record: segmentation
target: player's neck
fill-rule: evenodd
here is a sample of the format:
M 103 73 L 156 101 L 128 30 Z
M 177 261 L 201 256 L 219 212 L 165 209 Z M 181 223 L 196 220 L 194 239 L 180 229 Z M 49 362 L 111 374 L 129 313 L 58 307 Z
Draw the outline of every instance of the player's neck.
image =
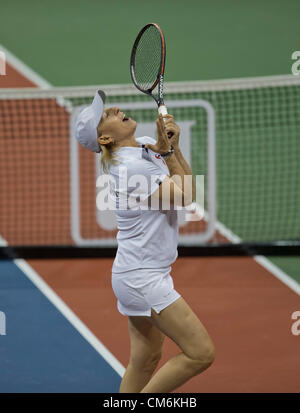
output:
M 120 140 L 115 146 L 114 144 L 114 151 L 117 150 L 122 147 L 137 147 L 141 146 L 136 142 L 134 135 L 131 135 L 133 136 L 124 139 L 123 138 L 121 142 Z

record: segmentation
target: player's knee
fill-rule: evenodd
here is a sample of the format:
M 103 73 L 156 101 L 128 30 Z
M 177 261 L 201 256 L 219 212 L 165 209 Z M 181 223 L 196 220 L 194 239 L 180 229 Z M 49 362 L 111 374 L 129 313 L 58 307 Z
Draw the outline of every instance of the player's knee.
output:
M 194 368 L 196 373 L 200 372 L 206 369 L 212 365 L 215 359 L 216 352 L 213 343 L 208 344 L 204 346 L 202 344 L 200 348 L 199 348 L 195 357 L 193 357 L 193 362 Z
M 206 345 L 202 351 L 200 358 L 200 360 L 206 367 L 207 369 L 214 361 L 216 352 L 213 343 L 209 343 L 211 344 Z
M 206 347 L 205 352 L 203 357 L 204 359 L 204 361 L 208 368 L 214 362 L 216 354 L 215 346 L 214 346 L 212 342 L 211 344 Z

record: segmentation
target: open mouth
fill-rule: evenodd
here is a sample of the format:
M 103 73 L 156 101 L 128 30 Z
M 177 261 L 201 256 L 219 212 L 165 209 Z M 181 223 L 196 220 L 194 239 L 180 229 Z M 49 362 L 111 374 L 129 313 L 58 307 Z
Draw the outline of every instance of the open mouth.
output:
M 125 116 L 124 115 L 123 122 L 130 120 L 129 119 L 129 118 Z

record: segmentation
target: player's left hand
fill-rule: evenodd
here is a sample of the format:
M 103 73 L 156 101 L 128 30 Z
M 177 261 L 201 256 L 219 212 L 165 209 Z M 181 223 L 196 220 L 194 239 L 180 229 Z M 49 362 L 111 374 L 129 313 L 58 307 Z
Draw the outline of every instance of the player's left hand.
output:
M 173 115 L 168 114 L 163 116 L 165 123 L 165 129 L 168 135 L 169 133 L 171 134 L 171 138 L 169 138 L 169 141 L 170 143 L 174 148 L 178 146 L 179 144 L 180 127 L 175 123 Z

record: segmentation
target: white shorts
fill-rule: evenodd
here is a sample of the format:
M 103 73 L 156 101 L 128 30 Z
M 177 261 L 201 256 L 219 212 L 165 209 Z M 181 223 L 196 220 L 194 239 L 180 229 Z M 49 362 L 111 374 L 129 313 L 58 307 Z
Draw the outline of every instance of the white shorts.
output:
M 128 316 L 151 316 L 151 307 L 158 313 L 182 296 L 174 289 L 173 279 L 170 274 L 171 266 L 160 269 L 138 269 L 121 273 L 112 273 L 111 281 L 113 290 L 118 300 L 117 303 L 118 309 L 121 314 Z

